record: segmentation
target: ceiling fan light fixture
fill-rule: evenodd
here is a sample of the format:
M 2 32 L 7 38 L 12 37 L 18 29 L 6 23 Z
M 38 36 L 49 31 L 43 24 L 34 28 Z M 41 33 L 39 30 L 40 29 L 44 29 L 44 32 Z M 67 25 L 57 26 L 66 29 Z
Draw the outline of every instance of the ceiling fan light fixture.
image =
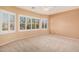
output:
M 46 7 L 42 9 L 45 11 L 49 11 L 54 7 Z
M 51 10 L 49 9 L 51 8 L 45 8 L 42 10 L 47 11 Z
M 33 9 L 35 9 L 35 7 L 30 7 Z

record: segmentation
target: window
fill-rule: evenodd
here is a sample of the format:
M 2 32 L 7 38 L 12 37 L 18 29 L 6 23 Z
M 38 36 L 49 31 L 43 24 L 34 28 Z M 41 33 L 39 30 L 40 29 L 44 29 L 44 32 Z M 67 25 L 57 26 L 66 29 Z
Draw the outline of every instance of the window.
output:
M 39 19 L 36 18 L 32 18 L 32 29 L 39 29 Z
M 20 30 L 25 30 L 26 24 L 26 17 L 21 16 L 20 19 Z
M 45 20 L 45 29 L 49 28 L 48 27 L 48 20 Z
M 47 29 L 48 27 L 48 20 L 46 19 L 42 19 L 42 29 Z
M 14 18 L 15 20 L 15 15 L 10 15 L 10 28 L 11 32 L 13 30 L 15 30 L 15 22 Z
M 27 30 L 31 29 L 32 25 L 31 27 L 31 18 L 29 17 L 27 17 Z
M 47 29 L 48 27 L 48 20 L 47 19 L 43 19 L 41 23 L 41 19 L 32 17 L 20 15 L 19 18 L 20 22 L 19 20 L 19 30 L 21 31 L 32 30 L 36 30 L 42 28 L 43 29 Z
M 42 28 L 43 30 L 45 25 L 44 24 L 44 20 L 42 20 Z
M 9 12 L 1 10 L 0 11 L 0 34 L 6 33 L 13 32 L 15 31 L 16 21 L 15 22 L 16 17 L 14 16 L 17 14 Z
M 33 18 L 32 21 L 32 29 L 35 29 L 35 20 L 37 20 Z
M 9 22 L 8 14 L 6 13 L 2 13 L 2 31 L 8 31 L 9 27 L 8 28 L 9 24 L 8 22 Z
M 36 29 L 39 29 L 39 24 L 40 26 L 39 22 L 40 23 L 39 19 L 36 19 Z
M 31 28 L 31 18 L 26 16 L 20 15 L 19 18 L 20 22 L 19 23 L 19 30 L 22 31 L 30 30 Z

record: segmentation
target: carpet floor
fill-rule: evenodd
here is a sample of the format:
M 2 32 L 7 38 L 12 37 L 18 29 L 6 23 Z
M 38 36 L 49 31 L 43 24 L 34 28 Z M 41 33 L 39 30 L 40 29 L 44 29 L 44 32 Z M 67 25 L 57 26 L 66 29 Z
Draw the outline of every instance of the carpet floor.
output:
M 26 39 L 28 38 L 20 40 L 19 40 L 12 42 L 0 47 L 0 52 L 78 52 L 79 50 L 79 39 L 71 38 L 66 37 L 57 35 L 42 35 L 40 36 L 33 37 Z

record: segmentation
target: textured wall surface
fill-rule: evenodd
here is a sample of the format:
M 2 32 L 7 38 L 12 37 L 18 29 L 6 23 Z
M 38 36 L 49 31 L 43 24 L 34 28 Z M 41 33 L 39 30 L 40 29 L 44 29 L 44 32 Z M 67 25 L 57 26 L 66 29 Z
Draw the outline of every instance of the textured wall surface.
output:
M 53 33 L 63 35 L 74 37 L 75 37 L 79 38 L 79 9 L 75 9 L 77 10 L 73 10 L 61 13 L 53 15 L 50 16 L 50 33 Z

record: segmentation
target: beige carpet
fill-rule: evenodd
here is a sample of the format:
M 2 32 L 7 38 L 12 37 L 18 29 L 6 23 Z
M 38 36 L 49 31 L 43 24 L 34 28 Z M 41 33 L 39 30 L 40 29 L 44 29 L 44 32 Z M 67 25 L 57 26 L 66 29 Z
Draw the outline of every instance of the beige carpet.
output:
M 62 36 L 54 35 L 41 35 L 43 36 L 31 37 L 33 38 L 19 40 L 8 44 L 1 47 L 0 48 L 1 53 L 2 51 L 5 52 L 46 52 L 44 51 L 49 52 L 47 51 L 52 52 L 50 51 L 55 52 L 64 52 L 62 51 L 69 52 L 67 51 L 72 52 L 79 51 L 79 39 L 70 38 Z

